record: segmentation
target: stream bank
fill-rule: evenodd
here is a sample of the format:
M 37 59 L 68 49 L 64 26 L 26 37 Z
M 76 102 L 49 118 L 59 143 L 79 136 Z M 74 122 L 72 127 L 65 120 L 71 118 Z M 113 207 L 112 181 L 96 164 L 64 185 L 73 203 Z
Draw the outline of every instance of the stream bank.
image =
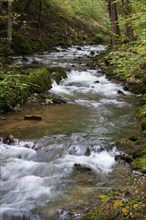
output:
M 140 106 L 137 111 L 137 117 L 141 125 L 141 129 L 142 133 L 136 137 L 133 135 L 126 140 L 122 140 L 117 143 L 119 149 L 123 150 L 131 157 L 131 161 L 129 161 L 134 169 L 138 170 L 146 174 L 146 116 L 146 80 L 145 75 L 146 73 L 144 60 L 145 50 L 141 44 L 138 47 L 141 48 L 140 52 L 135 55 L 137 47 L 134 47 L 134 45 L 130 52 L 131 45 L 125 44 L 122 49 L 120 47 L 115 51 L 108 50 L 106 54 L 106 52 L 101 53 L 98 57 L 93 58 L 93 66 L 99 65 L 102 70 L 106 72 L 107 77 L 110 79 L 116 79 L 122 82 L 123 86 L 125 90 L 134 92 L 140 100 Z M 129 65 L 134 65 L 134 67 L 130 67 L 126 62 L 128 61 L 133 63 Z M 125 61 L 125 57 L 127 56 L 127 61 Z M 128 59 L 128 55 L 132 57 Z M 137 56 L 134 60 L 133 56 Z M 124 48 L 128 48 L 127 50 Z
M 103 9 L 105 8 L 100 1 L 98 5 L 101 10 L 99 14 L 97 9 L 92 7 L 89 1 L 86 7 L 83 2 L 76 3 L 72 2 L 69 5 L 67 2 L 59 1 L 58 0 L 37 2 L 21 0 L 22 1 L 14 1 L 12 5 L 13 5 L 13 28 L 11 48 L 7 41 L 7 2 L 0 2 L 0 8 L 2 16 L 0 23 L 0 55 L 5 56 L 12 54 L 22 55 L 31 54 L 38 51 L 45 51 L 57 46 L 85 45 L 90 44 L 98 44 L 107 41 L 109 32 L 109 28 L 108 13 Z M 105 16 L 103 18 L 102 13 L 104 12 Z M 92 9 L 93 15 L 91 12 Z
M 51 89 L 52 85 L 52 81 L 55 80 L 58 84 L 63 78 L 67 77 L 66 73 L 63 68 L 59 67 L 55 67 L 47 68 L 43 67 L 35 68 L 31 68 L 33 69 L 27 68 L 26 70 L 22 68 L 18 68 L 16 72 L 15 68 L 9 71 L 9 74 L 7 70 L 6 69 L 5 73 L 3 72 L 0 83 L 0 113 L 5 112 L 12 111 L 16 110 L 19 106 L 26 102 L 28 99 L 32 94 L 36 94 L 35 96 L 40 93 L 47 90 Z M 55 103 L 56 101 L 48 95 L 47 99 L 51 101 L 49 102 Z M 45 99 L 45 95 L 44 98 Z
M 107 51 L 101 52 L 99 56 L 94 57 L 92 60 L 92 64 L 94 67 L 99 66 L 101 67 L 102 71 L 104 71 L 108 78 L 112 80 L 117 80 L 121 82 L 125 90 L 134 92 L 140 100 L 140 106 L 137 111 L 137 120 L 139 120 L 141 125 L 141 133 L 135 136 L 133 134 L 127 138 L 119 139 L 116 143 L 118 149 L 124 152 L 116 156 L 116 160 L 128 162 L 138 175 L 146 175 L 146 82 L 145 73 L 146 75 L 145 67 L 146 65 L 144 57 L 145 55 L 145 46 L 141 43 L 135 46 L 133 42 L 133 49 L 130 44 L 123 44 L 120 48 L 120 44 L 115 50 L 108 49 Z M 104 219 L 109 220 L 118 220 L 125 219 L 142 220 L 146 218 L 146 210 L 145 201 L 146 197 L 139 196 L 132 198 L 129 191 L 124 191 L 117 189 L 113 189 L 115 190 L 110 190 L 99 195 L 101 202 L 97 207 L 87 213 L 81 220 L 91 220 L 93 219 L 100 220 Z M 136 192 L 138 187 L 135 187 Z M 140 49 L 138 52 L 137 48 Z

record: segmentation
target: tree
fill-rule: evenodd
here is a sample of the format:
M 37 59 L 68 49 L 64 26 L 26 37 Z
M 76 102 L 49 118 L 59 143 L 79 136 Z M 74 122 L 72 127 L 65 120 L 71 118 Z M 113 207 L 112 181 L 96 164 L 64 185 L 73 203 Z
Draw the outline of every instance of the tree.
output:
M 134 40 L 134 36 L 132 27 L 131 26 L 129 21 L 128 20 L 129 16 L 130 18 L 131 10 L 131 5 L 129 0 L 122 0 L 122 4 L 125 20 L 126 21 L 125 28 L 125 33 L 129 40 L 132 41 Z
M 33 1 L 34 0 L 23 0 L 23 2 L 22 2 L 19 0 L 19 5 L 20 7 L 18 11 L 19 11 L 20 15 L 20 20 L 18 25 L 16 29 L 17 30 L 20 28 L 26 16 L 26 14 L 30 6 Z
M 39 0 L 39 9 L 38 22 L 38 27 L 40 30 L 41 26 L 41 22 L 42 8 L 42 0 Z
M 111 24 L 112 34 L 111 42 L 113 46 L 116 45 L 117 37 L 118 36 L 120 35 L 120 30 L 118 22 L 118 17 L 117 8 L 116 1 L 114 0 L 108 0 L 108 7 Z
M 8 21 L 7 36 L 8 41 L 11 45 L 12 39 L 12 25 L 13 21 L 11 20 L 13 20 L 12 5 L 12 1 L 10 0 L 8 0 L 8 14 L 7 15 Z

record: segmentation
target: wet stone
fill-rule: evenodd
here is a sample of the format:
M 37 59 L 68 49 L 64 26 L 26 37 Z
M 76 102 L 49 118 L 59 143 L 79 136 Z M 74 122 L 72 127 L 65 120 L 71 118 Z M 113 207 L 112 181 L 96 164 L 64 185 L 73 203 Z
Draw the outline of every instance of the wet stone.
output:
M 96 52 L 92 51 L 91 50 L 90 55 L 95 55 L 95 53 Z
M 18 142 L 18 138 L 17 140 L 13 135 L 9 135 L 5 137 L 1 137 L 0 140 L 1 141 L 5 144 L 9 145 L 13 145 Z
M 24 118 L 24 120 L 42 120 L 42 117 L 38 115 L 25 115 Z
M 75 170 L 82 171 L 80 172 L 85 172 L 88 171 L 86 172 L 91 171 L 93 170 L 91 168 L 81 164 L 75 163 L 74 166 Z
M 81 47 L 77 47 L 77 50 L 82 50 L 82 48 Z
M 125 93 L 123 91 L 119 90 L 117 90 L 117 93 L 121 95 L 124 95 L 125 97 Z

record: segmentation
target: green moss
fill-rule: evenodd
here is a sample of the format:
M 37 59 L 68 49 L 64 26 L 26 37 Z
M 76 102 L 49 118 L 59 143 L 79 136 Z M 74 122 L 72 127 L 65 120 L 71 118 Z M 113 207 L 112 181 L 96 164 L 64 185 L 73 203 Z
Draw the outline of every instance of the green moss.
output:
M 28 80 L 28 85 L 29 83 L 31 87 L 31 91 L 34 92 L 40 92 L 51 89 L 51 79 L 47 68 L 39 68 L 37 69 L 33 69 L 30 73 Z
M 33 69 L 31 72 L 29 77 L 29 81 L 31 86 L 32 91 L 35 92 L 40 92 L 51 89 L 52 85 L 52 79 L 56 81 L 59 85 L 59 83 L 63 77 L 64 78 L 67 77 L 66 73 L 63 68 L 59 67 L 55 67 L 49 68 L 41 67 L 43 68 Z
M 146 154 L 146 142 L 144 145 L 141 141 L 141 143 L 136 151 L 134 151 L 132 155 L 133 155 L 133 159 L 134 157 L 135 159 L 142 156 Z
M 4 80 L 5 77 L 4 72 L 3 74 L 0 70 L 0 81 Z
M 67 77 L 67 75 L 63 68 L 58 66 L 59 67 L 53 67 L 49 68 L 49 72 L 50 72 L 51 79 L 55 80 L 58 85 L 62 79 Z
M 26 77 L 25 76 L 17 75 L 7 75 L 3 81 L 1 82 L 0 83 L 0 111 L 8 111 L 13 110 L 13 109 L 17 104 L 21 104 L 25 102 L 30 93 L 30 88 L 25 81 L 26 81 Z
M 142 106 L 139 111 L 138 114 L 140 118 L 146 117 L 146 104 Z
M 130 163 L 132 164 L 132 168 L 134 169 L 138 169 L 142 171 L 142 170 L 146 169 L 146 154 L 143 156 L 139 157 L 132 161 L 134 162 Z
M 130 136 L 129 139 L 130 140 L 134 142 L 136 142 L 138 139 L 138 137 L 134 136 Z
M 116 142 L 116 144 L 119 150 L 121 150 L 130 155 L 132 155 L 134 151 L 138 149 L 138 151 L 140 147 L 138 146 L 140 145 L 138 145 L 134 142 L 130 140 L 123 139 L 123 140 Z
M 144 94 L 142 98 L 143 105 L 144 104 L 146 104 L 146 94 Z
M 61 79 L 66 77 L 66 72 L 60 67 L 51 68 L 49 69 L 44 67 L 42 68 L 34 69 L 28 74 L 30 75 L 23 75 L 18 73 L 21 73 L 21 69 L 13 68 L 6 72 L 10 75 L 2 74 L 4 73 L 0 74 L 2 81 L 0 81 L 0 111 L 3 112 L 13 110 L 16 105 L 24 103 L 31 94 L 36 92 L 39 93 L 43 91 L 49 90 L 52 86 L 52 79 L 56 80 L 57 83 L 59 83 Z
M 139 109 L 138 114 L 138 115 L 140 119 L 141 123 L 141 127 L 143 131 L 146 130 L 146 104 L 145 104 Z M 144 99 L 145 95 L 144 94 L 142 102 L 145 98 Z
M 103 210 L 98 208 L 94 210 L 89 213 L 82 218 L 81 220 L 113 220 L 117 218 L 114 217 L 114 213 L 105 213 L 102 211 Z
M 141 109 L 139 111 L 139 116 L 141 120 L 141 127 L 143 131 L 146 130 L 146 104 L 144 105 L 143 105 Z
M 107 36 L 105 36 L 101 33 L 99 33 L 95 35 L 95 40 L 96 44 L 100 44 L 104 42 L 105 41 L 105 37 Z
M 141 120 L 141 124 L 142 130 L 146 130 L 146 118 L 144 118 Z

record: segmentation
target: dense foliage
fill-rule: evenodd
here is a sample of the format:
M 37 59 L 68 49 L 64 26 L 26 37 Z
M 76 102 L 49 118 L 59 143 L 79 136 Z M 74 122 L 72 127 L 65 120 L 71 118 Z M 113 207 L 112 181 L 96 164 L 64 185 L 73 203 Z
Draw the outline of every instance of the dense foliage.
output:
M 131 5 L 132 9 L 131 13 L 125 20 L 122 16 L 120 19 L 120 28 L 122 31 L 121 37 L 120 35 L 118 44 L 115 49 L 115 51 L 111 51 L 107 58 L 109 61 L 114 67 L 113 69 L 115 73 L 126 79 L 127 78 L 133 80 L 139 80 L 144 77 L 145 73 L 145 67 L 146 63 L 145 59 L 146 45 L 146 41 L 145 37 L 146 29 L 145 23 L 146 19 L 146 9 L 144 1 L 131 1 Z M 130 42 L 128 40 L 124 34 L 124 30 L 125 24 L 128 20 L 133 30 L 134 34 L 134 41 Z
M 101 42 L 108 39 L 110 26 L 108 15 L 108 11 L 104 0 L 99 0 L 98 2 L 95 0 L 91 0 L 87 1 L 83 0 L 77 1 L 79 0 L 70 1 L 60 0 L 42 0 L 38 1 L 28 0 L 15 0 L 11 1 L 7 0 L 0 1 L 0 53 L 11 53 L 13 52 L 21 54 L 32 53 L 33 51 L 58 45 L 83 44 L 97 42 L 95 43 Z M 17 46 L 19 41 L 19 47 Z M 5 44 L 5 43 L 7 43 L 7 48 Z

